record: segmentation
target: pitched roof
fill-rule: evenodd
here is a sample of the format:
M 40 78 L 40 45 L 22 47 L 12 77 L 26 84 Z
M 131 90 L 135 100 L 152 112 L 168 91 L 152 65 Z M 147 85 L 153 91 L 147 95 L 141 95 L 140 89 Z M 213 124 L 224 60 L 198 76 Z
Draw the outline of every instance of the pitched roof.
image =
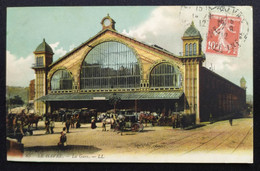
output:
M 246 82 L 245 78 L 243 76 L 240 81 L 241 82 Z
M 77 47 L 75 48 L 71 51 L 67 53 L 56 61 L 49 66 L 52 66 L 69 56 L 69 55 L 73 53 L 84 46 L 85 46 L 97 37 L 100 36 L 106 32 L 109 31 L 120 36 L 125 38 L 130 39 L 130 40 L 143 45 L 149 48 L 152 48 L 154 50 L 176 58 L 180 58 L 179 56 L 175 55 L 172 53 L 164 49 L 157 47 L 159 46 L 149 45 L 143 42 L 137 41 L 137 40 L 126 36 L 121 34 L 116 31 L 110 29 L 106 29 L 99 32 L 99 33 L 89 39 L 88 40 Z
M 43 39 L 43 42 L 39 45 L 38 46 L 34 52 L 45 52 L 49 53 L 54 54 L 52 49 L 45 41 L 45 39 Z
M 184 33 L 183 37 L 201 37 L 201 34 L 200 33 L 195 26 L 193 20 L 190 26 Z

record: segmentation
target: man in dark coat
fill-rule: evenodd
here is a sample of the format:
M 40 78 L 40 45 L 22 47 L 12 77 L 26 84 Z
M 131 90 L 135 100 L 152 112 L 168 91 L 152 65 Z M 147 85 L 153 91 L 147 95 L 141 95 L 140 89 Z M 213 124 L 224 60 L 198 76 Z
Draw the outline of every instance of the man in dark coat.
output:
M 60 143 L 59 141 L 58 146 L 63 147 L 67 145 L 66 140 L 67 142 L 66 131 L 65 132 L 66 128 L 64 126 L 62 133 L 61 131 Z
M 230 126 L 232 126 L 232 117 L 230 117 L 229 120 Z
M 70 119 L 67 119 L 66 123 L 65 124 L 65 125 L 67 129 L 67 133 L 69 133 L 70 123 Z
M 49 134 L 49 132 L 50 134 L 49 129 L 50 122 L 48 117 L 46 117 L 45 124 L 46 132 L 44 133 Z
M 185 116 L 181 115 L 180 116 L 181 129 L 184 129 L 186 126 L 186 121 L 185 118 L 186 120 Z

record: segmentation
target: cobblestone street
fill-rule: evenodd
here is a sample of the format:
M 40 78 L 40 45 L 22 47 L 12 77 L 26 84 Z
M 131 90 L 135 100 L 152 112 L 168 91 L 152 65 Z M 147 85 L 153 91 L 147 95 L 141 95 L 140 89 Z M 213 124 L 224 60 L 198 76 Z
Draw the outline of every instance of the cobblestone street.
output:
M 24 156 L 21 160 L 52 161 L 79 161 L 122 162 L 208 162 L 214 162 L 221 163 L 226 162 L 237 163 L 241 162 L 245 163 L 249 163 L 253 162 L 253 118 L 233 119 L 233 126 L 230 126 L 228 120 L 221 121 L 198 128 L 190 130 L 174 129 L 170 127 L 161 127 L 157 126 L 153 127 L 149 124 L 145 127 L 143 132 L 123 132 L 122 136 L 116 132 L 112 131 L 102 131 L 101 124 L 97 124 L 97 129 L 91 129 L 89 124 L 82 124 L 82 127 L 78 129 L 72 128 L 67 135 L 67 148 L 63 150 L 59 149 L 57 145 L 63 125 L 56 121 L 55 134 L 46 134 L 41 120 L 39 130 L 34 131 L 34 136 L 25 136 L 22 141 L 24 145 Z

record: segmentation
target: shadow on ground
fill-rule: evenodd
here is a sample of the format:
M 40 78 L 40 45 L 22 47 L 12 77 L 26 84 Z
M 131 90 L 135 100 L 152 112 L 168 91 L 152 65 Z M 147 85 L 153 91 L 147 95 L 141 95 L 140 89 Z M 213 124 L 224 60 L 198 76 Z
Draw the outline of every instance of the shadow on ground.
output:
M 156 130 L 149 130 L 145 129 L 147 130 L 143 130 L 139 132 L 134 132 L 130 130 L 127 130 L 123 131 L 123 135 L 125 133 L 127 135 L 135 135 L 136 134 L 148 132 L 154 131 Z M 118 133 L 120 133 L 119 131 Z
M 156 131 L 154 130 L 145 129 L 139 132 L 142 132 L 140 133 L 145 132 L 147 132 Z
M 53 134 L 49 133 L 50 134 L 43 133 L 41 134 L 37 133 L 39 134 L 34 134 L 31 136 L 40 136 L 49 135 L 60 134 L 60 132 L 54 132 Z
M 27 153 L 44 154 L 49 153 L 66 154 L 92 154 L 97 152 L 101 150 L 102 149 L 93 146 L 75 145 L 68 145 L 64 147 L 52 146 L 42 146 L 26 147 L 24 148 L 24 152 Z

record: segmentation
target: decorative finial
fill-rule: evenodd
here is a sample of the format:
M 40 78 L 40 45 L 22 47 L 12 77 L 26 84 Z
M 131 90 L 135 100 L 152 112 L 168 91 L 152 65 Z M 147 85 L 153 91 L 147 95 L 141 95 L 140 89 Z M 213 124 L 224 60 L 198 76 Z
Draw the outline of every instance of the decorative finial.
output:
M 107 15 L 109 18 L 109 13 Z
M 43 38 L 43 42 L 45 42 L 45 38 Z
M 191 26 L 194 26 L 194 22 L 192 20 Z

